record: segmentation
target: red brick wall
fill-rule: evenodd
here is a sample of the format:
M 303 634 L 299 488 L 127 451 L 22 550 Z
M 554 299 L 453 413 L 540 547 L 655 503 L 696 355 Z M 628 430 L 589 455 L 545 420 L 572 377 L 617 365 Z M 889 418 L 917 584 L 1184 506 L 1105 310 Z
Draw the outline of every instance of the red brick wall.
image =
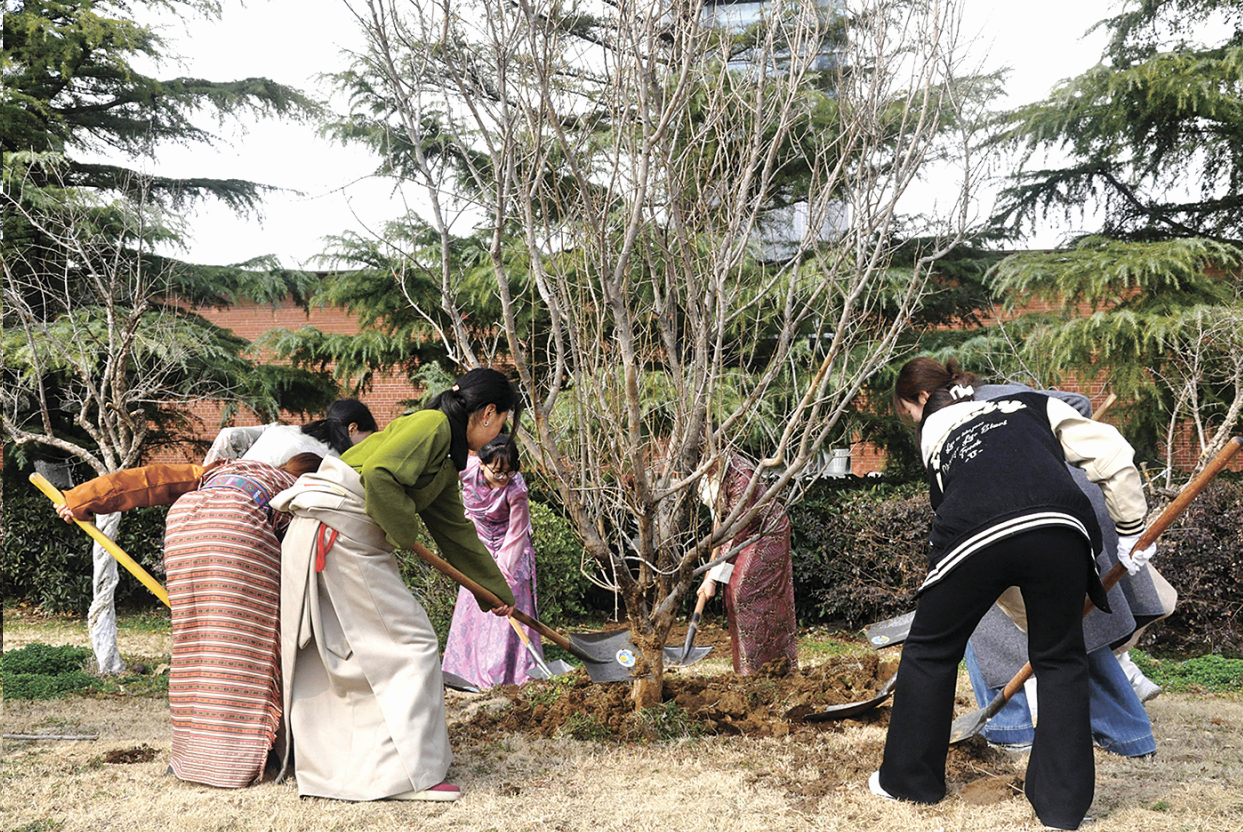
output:
M 246 339 L 254 341 L 273 329 L 295 330 L 304 326 L 312 326 L 331 334 L 351 334 L 359 331 L 354 316 L 341 309 L 313 307 L 308 312 L 295 304 L 289 303 L 275 307 L 267 306 L 241 305 L 225 310 L 198 310 L 204 317 Z M 402 378 L 377 374 L 370 388 L 360 396 L 382 426 L 404 411 L 401 402 L 414 398 L 420 393 Z M 884 465 L 884 452 L 869 443 L 857 441 L 852 446 L 851 473 L 858 476 L 881 471 Z M 216 404 L 199 404 L 189 409 L 196 422 L 195 439 L 209 440 L 215 436 L 220 426 L 221 405 Z M 1088 395 L 1095 409 L 1107 398 L 1106 379 L 1099 377 L 1087 383 L 1071 382 L 1064 385 L 1065 389 Z M 1176 466 L 1185 470 L 1191 468 L 1196 460 L 1195 442 L 1188 426 L 1175 454 Z M 195 458 L 197 451 L 188 446 L 154 453 L 147 462 L 183 461 Z M 256 424 L 259 420 L 252 412 L 236 416 L 230 423 L 236 425 Z M 1031 305 L 1022 311 L 1046 311 L 1052 307 L 1044 303 Z M 1243 460 L 1235 460 L 1234 471 L 1243 468 Z M 998 323 L 1003 317 L 995 317 L 986 323 Z M 1008 320 L 1019 313 L 1003 316 Z
M 353 315 L 341 309 L 312 307 L 309 312 L 292 303 L 275 306 L 240 305 L 224 310 L 196 310 L 200 315 L 252 342 L 273 329 L 295 330 L 309 325 L 331 334 L 353 334 L 359 330 Z M 370 387 L 358 397 L 370 408 L 381 427 L 404 411 L 403 403 L 421 394 L 403 378 L 388 374 L 375 374 Z M 214 402 L 191 405 L 188 410 L 193 423 L 192 439 L 210 441 L 219 431 L 223 404 Z M 152 453 L 146 462 L 179 462 L 198 459 L 198 449 L 188 443 Z M 253 425 L 261 422 L 253 412 L 240 412 L 230 421 L 229 425 Z M 286 416 L 284 420 L 299 423 L 296 417 Z

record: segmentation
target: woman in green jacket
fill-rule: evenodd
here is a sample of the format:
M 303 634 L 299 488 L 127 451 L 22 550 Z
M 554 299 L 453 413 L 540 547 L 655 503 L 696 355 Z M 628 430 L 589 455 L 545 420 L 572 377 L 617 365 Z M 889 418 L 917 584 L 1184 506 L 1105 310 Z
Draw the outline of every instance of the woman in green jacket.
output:
M 509 417 L 517 421 L 521 403 L 517 392 L 499 371 L 476 368 L 430 402 L 427 409 L 399 418 L 280 494 L 272 505 L 294 515 L 283 544 L 281 622 L 286 727 L 292 739 L 299 794 L 358 801 L 384 799 L 452 801 L 461 793 L 444 781 L 452 758 L 446 725 L 438 640 L 425 611 L 403 583 L 393 551 L 416 542 L 414 517 L 420 517 L 447 561 L 505 602 L 495 609 L 480 599 L 480 608 L 508 616 L 514 599 L 507 583 L 464 511 L 457 473 L 465 467 L 469 450 L 477 450 L 497 435 Z

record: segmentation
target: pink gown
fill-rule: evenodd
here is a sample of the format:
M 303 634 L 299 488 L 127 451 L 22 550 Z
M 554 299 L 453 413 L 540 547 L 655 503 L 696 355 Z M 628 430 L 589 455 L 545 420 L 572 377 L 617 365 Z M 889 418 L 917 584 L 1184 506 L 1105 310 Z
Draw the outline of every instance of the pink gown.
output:
M 466 514 L 473 521 L 481 540 L 495 559 L 514 594 L 516 608 L 532 616 L 536 616 L 536 588 L 535 563 L 527 488 L 521 474 L 515 474 L 503 488 L 491 488 L 481 472 L 480 458 L 472 454 L 461 476 Z M 464 588 L 459 590 L 441 667 L 483 688 L 504 684 L 520 684 L 532 678 L 529 672 L 535 664 L 507 619 L 481 610 L 475 597 Z M 527 632 L 542 658 L 542 650 L 538 634 L 526 627 Z

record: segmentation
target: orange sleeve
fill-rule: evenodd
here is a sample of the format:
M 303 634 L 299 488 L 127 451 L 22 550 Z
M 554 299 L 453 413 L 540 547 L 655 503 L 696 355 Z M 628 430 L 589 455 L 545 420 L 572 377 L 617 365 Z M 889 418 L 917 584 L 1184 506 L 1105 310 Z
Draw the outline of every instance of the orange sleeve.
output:
M 172 504 L 178 497 L 195 489 L 203 475 L 211 466 L 188 463 L 184 464 L 157 464 L 125 470 L 98 477 L 63 493 L 67 505 L 78 520 L 89 520 L 93 514 L 104 514 L 133 508 Z

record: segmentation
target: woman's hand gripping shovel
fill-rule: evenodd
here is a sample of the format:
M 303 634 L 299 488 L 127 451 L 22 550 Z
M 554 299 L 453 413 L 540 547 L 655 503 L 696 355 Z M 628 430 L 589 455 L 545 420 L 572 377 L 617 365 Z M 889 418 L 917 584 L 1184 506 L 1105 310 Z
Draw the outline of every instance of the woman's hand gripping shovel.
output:
M 107 552 L 138 579 L 145 586 L 166 606 L 170 606 L 168 594 L 164 587 L 118 545 L 100 530 L 91 522 L 74 519 L 74 523 L 80 527 Z M 57 506 L 65 505 L 64 495 L 43 476 L 33 472 L 28 479 Z
M 691 618 L 688 627 L 685 643 L 681 651 L 673 647 L 664 647 L 664 662 L 667 667 L 687 667 L 701 660 L 711 651 L 712 647 L 694 647 L 693 642 L 707 599 L 706 593 L 700 592 Z
M 1132 551 L 1142 551 L 1155 542 L 1159 535 L 1177 519 L 1216 475 L 1226 467 L 1243 446 L 1243 436 L 1236 436 L 1231 439 L 1198 476 L 1185 486 L 1178 496 L 1149 527 L 1134 545 Z M 997 714 L 1033 674 L 1033 668 L 1029 661 L 985 707 L 956 719 L 951 726 L 950 744 L 956 744 L 977 735 L 990 719 Z M 1116 563 L 1101 580 L 1106 592 L 1115 585 L 1128 570 L 1122 563 Z M 1086 600 L 1084 610 L 1085 617 L 1093 608 L 1092 603 Z
M 573 635 L 568 638 L 536 619 L 518 610 L 513 610 L 512 617 L 536 630 L 543 636 L 582 660 L 593 682 L 612 682 L 632 679 L 632 669 L 637 661 L 637 650 L 625 631 Z M 475 595 L 493 606 L 502 606 L 502 600 L 419 543 L 414 543 L 412 548 L 417 556 L 431 566 L 449 577 Z
M 547 679 L 570 672 L 574 668 L 569 664 L 561 660 L 547 661 L 539 655 L 524 628 L 513 616 L 507 618 L 535 664 L 535 668 L 527 673 L 534 678 Z

